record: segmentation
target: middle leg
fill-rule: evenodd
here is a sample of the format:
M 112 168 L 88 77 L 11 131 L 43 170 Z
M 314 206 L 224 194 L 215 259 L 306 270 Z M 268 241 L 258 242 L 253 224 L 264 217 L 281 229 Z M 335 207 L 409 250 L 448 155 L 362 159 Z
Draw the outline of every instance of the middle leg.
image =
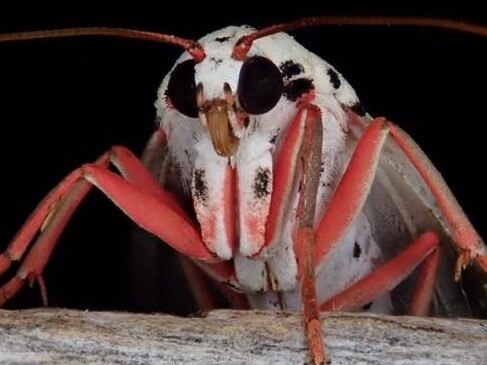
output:
M 439 260 L 439 238 L 437 234 L 432 232 L 427 232 L 422 235 L 406 249 L 393 259 L 380 267 L 345 290 L 324 303 L 320 306 L 321 310 L 328 311 L 351 311 L 356 310 L 372 302 L 383 294 L 392 290 L 409 275 L 410 275 L 417 266 L 423 263 L 421 271 L 418 278 L 416 287 L 413 293 L 413 299 L 410 306 L 408 315 L 425 316 L 429 314 Z

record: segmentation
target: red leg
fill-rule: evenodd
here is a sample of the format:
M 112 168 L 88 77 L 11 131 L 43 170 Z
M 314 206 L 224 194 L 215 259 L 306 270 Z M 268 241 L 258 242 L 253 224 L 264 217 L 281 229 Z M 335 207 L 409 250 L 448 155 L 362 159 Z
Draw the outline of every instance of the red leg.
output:
M 122 146 L 114 146 L 111 151 L 110 161 L 119 171 L 124 178 L 138 188 L 152 195 L 160 196 L 167 205 L 181 216 L 185 218 L 188 222 L 192 222 L 192 221 L 174 196 L 161 187 L 161 186 L 151 173 L 130 150 Z
M 390 125 L 385 119 L 381 118 L 375 120 L 369 124 L 357 146 L 346 170 L 315 233 L 315 263 L 317 267 L 323 265 L 330 254 L 343 237 L 346 231 L 362 208 L 364 202 L 369 193 L 375 174 L 380 154 L 386 138 L 390 129 Z M 371 302 L 382 293 L 392 289 L 410 273 L 431 252 L 430 245 L 438 245 L 437 235 L 428 234 L 419 239 L 412 247 L 407 249 L 403 254 L 352 287 L 323 305 L 320 309 L 347 309 L 356 308 Z M 429 307 L 438 263 L 438 253 L 434 253 L 427 260 L 418 285 L 410 312 L 418 314 L 426 312 Z
M 300 185 L 298 208 L 296 214 L 296 231 L 294 239 L 296 253 L 298 264 L 298 272 L 302 285 L 302 299 L 304 306 L 306 331 L 313 364 L 322 364 L 327 360 L 324 345 L 321 318 L 317 301 L 314 262 L 314 248 L 313 228 L 316 198 L 320 175 L 322 142 L 323 134 L 321 119 L 321 111 L 317 107 L 310 104 L 305 104 L 300 108 L 291 124 L 276 164 L 274 172 L 272 194 L 268 218 L 266 224 L 264 246 L 254 257 L 262 257 L 273 247 L 279 243 L 285 222 L 289 213 L 289 202 L 296 183 Z
M 324 343 L 321 318 L 317 300 L 314 264 L 314 246 L 313 229 L 316 199 L 320 175 L 322 143 L 323 133 L 321 119 L 321 111 L 313 105 L 306 105 L 301 108 L 292 124 L 278 160 L 275 175 L 275 182 L 266 232 L 266 249 L 274 245 L 280 238 L 280 233 L 286 213 L 286 208 L 295 180 L 299 179 L 300 189 L 298 207 L 296 214 L 296 235 L 294 239 L 298 263 L 298 271 L 302 286 L 302 299 L 304 308 L 306 331 L 313 364 L 324 364 L 327 360 Z
M 0 256 L 0 275 L 4 273 L 10 266 L 12 261 L 18 261 L 22 256 L 36 234 L 41 233 L 44 237 L 49 229 L 50 224 L 55 216 L 65 215 L 70 216 L 67 212 L 62 212 L 65 214 L 59 214 L 60 206 L 74 205 L 77 206 L 86 195 L 91 188 L 90 184 L 84 181 L 80 181 L 77 186 L 72 188 L 70 204 L 61 204 L 61 196 L 66 193 L 66 185 L 74 186 L 73 176 L 69 175 L 43 199 L 34 211 L 28 218 L 17 234 L 4 252 Z M 106 152 L 94 164 L 107 167 L 109 158 Z
M 475 260 L 483 271 L 487 274 L 487 248 L 446 184 L 441 175 L 420 148 L 406 133 L 393 123 L 389 123 L 392 137 L 418 171 L 435 198 L 449 226 L 454 240 L 458 246 L 463 251 L 459 256 L 455 277 L 458 281 L 460 279 L 461 271 L 471 260 Z M 361 118 L 350 111 L 351 120 L 363 128 L 367 127 Z
M 476 231 L 439 173 L 430 161 L 413 140 L 403 131 L 397 126 L 391 123 L 391 135 L 416 168 L 432 192 L 452 231 L 453 239 L 464 252 L 460 255 L 455 276 L 456 280 L 460 279 L 461 271 L 474 258 L 487 274 L 487 250 L 485 245 Z
M 61 185 L 66 185 L 66 178 L 42 201 L 31 216 L 29 217 L 24 225 L 5 251 L 0 256 L 0 275 L 4 273 L 9 267 L 12 261 L 17 261 L 22 256 L 35 235 L 39 231 L 47 231 L 46 227 L 51 226 L 56 226 L 56 231 L 60 234 L 77 207 L 91 189 L 92 185 L 85 181 L 80 180 L 62 203 L 60 197 L 56 196 L 53 197 L 53 192 L 62 189 Z M 176 211 L 186 218 L 186 213 L 182 210 L 175 199 L 171 195 L 164 191 L 151 176 L 150 172 L 144 167 L 130 151 L 123 147 L 119 146 L 112 147 L 111 152 L 103 154 L 94 164 L 101 166 L 108 167 L 109 161 L 113 163 L 127 180 L 132 182 L 136 186 L 149 192 L 162 195 L 166 202 Z M 56 224 L 48 224 L 55 215 L 57 220 Z M 156 134 L 159 138 L 165 137 L 158 131 Z M 56 241 L 57 237 L 52 239 Z M 62 209 L 62 213 L 58 211 Z M 44 232 L 44 236 L 48 235 Z
M 315 233 L 315 264 L 317 268 L 323 265 L 330 254 L 343 237 L 350 226 L 361 209 L 370 190 L 376 171 L 380 153 L 388 132 L 388 125 L 385 119 L 381 118 L 373 121 L 364 133 L 357 146 L 346 170 Z
M 98 187 L 117 205 L 139 225 L 170 244 L 184 255 L 208 262 L 218 261 L 202 243 L 198 228 L 194 226 L 172 198 L 161 188 L 150 181 L 150 173 L 145 171 L 143 165 L 127 150 L 121 147 L 115 147 L 110 154 L 105 154 L 94 164 L 84 166 L 72 172 L 43 200 L 26 222 L 7 249 L 0 257 L 0 274 L 7 270 L 12 260 L 18 260 L 27 249 L 35 235 L 40 234 L 32 246 L 16 275 L 0 289 L 0 306 L 9 299 L 19 290 L 26 278 L 35 278 L 40 276 L 58 239 L 69 219 L 91 187 L 89 182 Z M 130 182 L 107 170 L 109 160 L 115 161 Z
M 440 250 L 436 249 L 429 255 L 425 259 L 422 265 L 421 269 L 413 295 L 409 310 L 409 315 L 418 316 L 426 316 L 430 313 L 433 296 L 434 288 L 436 280 L 440 258 Z
M 410 309 L 410 314 L 415 315 L 427 315 L 430 307 L 438 265 L 439 255 L 438 247 L 439 243 L 439 238 L 437 234 L 429 232 L 422 235 L 411 245 L 395 258 L 382 266 L 344 291 L 321 305 L 321 309 L 327 311 L 350 311 L 358 309 L 373 301 L 381 295 L 392 290 L 403 280 L 420 264 L 424 261 L 422 270 L 418 279 L 418 284 L 415 290 L 412 303 Z
M 317 365 L 328 361 L 325 351 L 321 318 L 317 300 L 314 258 L 314 248 L 313 229 L 315 213 L 316 199 L 320 175 L 323 131 L 321 121 L 321 113 L 319 109 L 308 105 L 306 115 L 304 136 L 299 155 L 301 164 L 299 171 L 301 189 L 296 216 L 297 232 L 297 252 L 299 275 L 302 282 L 302 295 L 306 320 L 306 325 L 308 340 L 313 363 Z
M 271 203 L 265 231 L 265 245 L 256 256 L 264 256 L 266 252 L 280 241 L 281 235 L 284 228 L 284 222 L 288 213 L 288 209 L 290 198 L 296 178 L 296 174 L 301 146 L 303 142 L 305 130 L 306 109 L 302 108 L 298 112 L 289 130 L 275 167 L 272 192 Z

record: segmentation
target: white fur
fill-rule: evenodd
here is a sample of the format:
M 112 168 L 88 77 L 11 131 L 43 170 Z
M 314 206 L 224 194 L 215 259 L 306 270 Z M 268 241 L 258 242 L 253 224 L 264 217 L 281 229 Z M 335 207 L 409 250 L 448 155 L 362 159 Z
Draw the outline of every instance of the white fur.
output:
M 211 215 L 215 216 L 216 222 L 216 236 L 214 242 L 209 243 L 205 238 L 205 231 L 208 227 L 202 226 L 203 239 L 210 245 L 209 249 L 220 257 L 227 260 L 231 258 L 233 254 L 229 240 L 227 236 L 224 222 L 225 220 L 224 216 L 225 212 L 222 205 L 218 203 L 223 200 L 225 185 L 225 177 L 227 169 L 227 163 L 226 159 L 217 155 L 213 148 L 210 138 L 205 134 L 194 146 L 196 157 L 194 163 L 194 168 L 205 171 L 205 184 L 207 188 L 207 200 L 196 205 L 195 203 L 196 212 L 199 218 Z M 195 193 L 192 198 L 196 200 Z
M 241 254 L 245 256 L 251 256 L 257 253 L 260 247 L 264 244 L 266 220 L 269 210 L 271 195 L 261 199 L 255 198 L 254 189 L 255 173 L 264 169 L 272 170 L 272 155 L 270 151 L 272 147 L 267 138 L 263 137 L 258 131 L 243 139 L 240 144 L 237 159 L 238 192 L 239 218 L 239 249 Z M 247 218 L 251 218 L 253 216 L 262 216 L 263 218 L 258 223 L 258 232 L 250 231 L 245 223 Z M 272 179 L 270 179 L 268 191 L 272 193 Z M 254 243 L 256 233 L 260 235 Z
M 335 89 L 326 73 L 333 67 L 300 45 L 289 35 L 279 33 L 256 40 L 248 56 L 259 55 L 267 57 L 278 67 L 286 61 L 292 60 L 303 66 L 303 72 L 289 80 L 305 77 L 313 81 L 316 97 L 313 103 L 321 109 L 323 128 L 323 167 L 317 199 L 316 222 L 322 217 L 328 202 L 350 158 L 350 149 L 347 145 L 348 119 L 344 109 L 357 103 L 358 99 L 353 89 L 339 73 L 340 87 Z M 295 309 L 300 307 L 300 292 L 297 280 L 297 267 L 292 240 L 297 196 L 290 206 L 290 217 L 285 225 L 280 245 L 265 262 L 244 258 L 255 253 L 244 230 L 240 225 L 239 251 L 233 254 L 237 277 L 242 288 L 247 291 L 269 291 L 269 282 L 278 290 L 284 290 L 280 304 L 276 304 L 278 295 L 272 291 L 249 295 L 249 299 L 254 307 L 272 308 L 282 305 L 286 308 Z M 238 182 L 240 211 L 236 218 L 246 215 L 246 209 L 269 209 L 266 201 L 252 201 L 252 177 L 259 166 L 272 167 L 281 149 L 287 130 L 297 111 L 297 104 L 283 96 L 271 111 L 261 115 L 250 116 L 250 123 L 245 133 L 238 133 L 240 148 L 233 162 L 241 178 Z M 156 103 L 159 125 L 169 136 L 168 144 L 173 162 L 180 168 L 183 186 L 189 186 L 195 165 L 204 169 L 212 186 L 212 198 L 216 199 L 222 186 L 222 169 L 217 167 L 223 159 L 214 153 L 208 138 L 206 128 L 200 120 L 186 117 L 169 107 L 165 101 L 165 93 L 170 77 L 169 73 L 160 87 Z M 324 266 L 318 277 L 318 291 L 320 301 L 324 301 L 376 267 L 382 258 L 379 247 L 370 232 L 370 224 L 366 216 L 361 214 L 351 228 L 331 261 Z M 253 31 L 248 27 L 228 27 L 207 35 L 199 41 L 205 50 L 206 58 L 195 66 L 195 83 L 203 83 L 204 99 L 224 98 L 223 86 L 226 81 L 234 93 L 237 89 L 239 73 L 242 62 L 234 60 L 231 55 L 235 42 L 243 35 Z M 223 238 L 216 245 L 216 250 L 221 257 L 228 258 L 232 253 L 225 249 L 225 242 Z M 353 249 L 356 241 L 360 243 L 363 254 L 358 260 L 353 257 Z M 190 58 L 185 52 L 175 64 Z M 215 39 L 230 36 L 228 41 L 222 43 Z M 275 142 L 272 146 L 268 141 L 275 135 Z

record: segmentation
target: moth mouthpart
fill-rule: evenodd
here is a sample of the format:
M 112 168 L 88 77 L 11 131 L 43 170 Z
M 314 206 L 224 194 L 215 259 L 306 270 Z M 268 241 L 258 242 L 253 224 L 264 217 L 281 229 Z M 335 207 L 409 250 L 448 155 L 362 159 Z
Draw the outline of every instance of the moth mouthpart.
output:
M 230 123 L 229 114 L 231 105 L 228 104 L 227 100 L 221 99 L 215 99 L 203 103 L 202 110 L 205 116 L 207 125 L 213 145 L 217 154 L 226 157 L 231 157 L 237 152 L 239 144 L 239 140 L 233 132 L 233 129 Z

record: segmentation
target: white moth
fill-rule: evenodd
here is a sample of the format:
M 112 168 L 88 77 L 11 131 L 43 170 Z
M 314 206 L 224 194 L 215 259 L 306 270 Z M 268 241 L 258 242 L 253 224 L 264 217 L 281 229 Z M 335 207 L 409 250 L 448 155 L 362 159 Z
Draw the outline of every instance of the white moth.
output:
M 249 212 L 262 211 L 257 216 L 262 218 L 260 229 L 265 229 L 265 221 L 272 189 L 272 175 L 267 176 L 266 187 L 268 194 L 255 195 L 255 185 L 261 171 L 272 171 L 290 124 L 296 114 L 297 106 L 303 96 L 312 93 L 313 103 L 321 109 L 323 117 L 322 169 L 317 196 L 316 223 L 320 220 L 335 189 L 348 164 L 353 151 L 362 132 L 351 124 L 347 111 L 360 108 L 359 99 L 351 86 L 333 66 L 303 47 L 287 34 L 277 33 L 255 40 L 247 57 L 260 56 L 265 57 L 278 67 L 284 80 L 284 92 L 272 109 L 260 115 L 248 115 L 248 126 L 240 128 L 232 124 L 234 135 L 239 138 L 239 148 L 231 158 L 231 166 L 237 170 L 237 198 L 234 206 L 237 223 L 237 243 L 234 249 L 224 233 L 225 212 L 216 213 L 217 234 L 210 249 L 223 259 L 234 261 L 237 281 L 232 284 L 244 292 L 253 308 L 298 309 L 302 307 L 292 235 L 294 230 L 298 186 L 293 186 L 295 199 L 291 202 L 280 241 L 273 249 L 257 259 L 249 258 L 261 244 L 252 242 L 252 232 L 246 224 L 245 217 Z M 379 163 L 377 173 L 368 199 L 335 252 L 317 273 L 318 298 L 321 304 L 395 256 L 420 233 L 429 230 L 441 233 L 443 241 L 440 274 L 438 278 L 435 305 L 435 313 L 454 316 L 469 313 L 469 305 L 461 286 L 453 280 L 455 253 L 447 243 L 451 240 L 448 228 L 434 198 L 414 167 L 392 141 L 387 141 Z M 158 125 L 168 136 L 168 150 L 161 163 L 172 173 L 177 172 L 179 179 L 169 178 L 168 188 L 198 202 L 201 187 L 195 186 L 195 170 L 198 175 L 198 184 L 204 184 L 206 205 L 211 210 L 222 201 L 228 157 L 219 155 L 212 144 L 203 112 L 192 118 L 183 114 L 168 101 L 168 85 L 177 67 L 192 58 L 185 52 L 177 61 L 172 71 L 164 78 L 156 101 Z M 194 66 L 194 83 L 203 87 L 205 99 L 225 99 L 224 83 L 233 91 L 238 89 L 242 62 L 232 58 L 232 51 L 238 39 L 253 32 L 253 28 L 231 26 L 207 35 L 199 40 L 207 56 Z M 409 280 L 398 289 L 379 298 L 367 308 L 373 311 L 396 313 L 404 312 L 405 300 L 413 281 Z M 196 211 L 205 237 L 207 211 L 203 208 Z M 165 175 L 156 167 L 156 173 Z
M 61 233 L 91 184 L 98 188 L 140 226 L 194 261 L 196 266 L 186 266 L 186 272 L 199 282 L 193 286 L 195 297 L 205 291 L 204 272 L 217 281 L 229 285 L 245 297 L 246 303 L 233 301 L 224 286 L 218 289 L 236 306 L 270 309 L 304 309 L 307 333 L 313 363 L 324 363 L 326 358 L 319 310 L 359 309 L 385 313 L 422 315 L 430 313 L 431 297 L 435 316 L 474 316 L 487 309 L 487 248 L 465 215 L 439 173 L 417 145 L 395 125 L 382 118 L 373 118 L 364 111 L 353 88 L 334 67 L 304 48 L 289 35 L 277 31 L 313 25 L 341 23 L 335 19 L 324 17 L 306 19 L 257 31 L 247 26 L 224 28 L 208 35 L 196 42 L 162 34 L 114 28 L 85 28 L 0 35 L 0 42 L 42 38 L 87 35 L 107 35 L 172 43 L 186 49 L 163 81 L 157 96 L 157 130 L 149 141 L 141 162 L 123 146 L 114 147 L 95 162 L 74 170 L 42 201 L 4 252 L 0 254 L 0 275 L 6 272 L 13 261 L 24 261 L 15 275 L 0 288 L 0 306 L 12 298 L 28 280 L 39 282 L 44 300 L 46 296 L 42 272 Z M 397 18 L 394 24 L 444 27 L 486 35 L 487 29 L 447 21 Z M 372 18 L 369 23 L 350 17 L 349 24 L 389 24 L 391 19 Z M 459 280 L 461 272 L 471 263 L 474 280 Z M 112 163 L 121 177 L 107 167 Z

